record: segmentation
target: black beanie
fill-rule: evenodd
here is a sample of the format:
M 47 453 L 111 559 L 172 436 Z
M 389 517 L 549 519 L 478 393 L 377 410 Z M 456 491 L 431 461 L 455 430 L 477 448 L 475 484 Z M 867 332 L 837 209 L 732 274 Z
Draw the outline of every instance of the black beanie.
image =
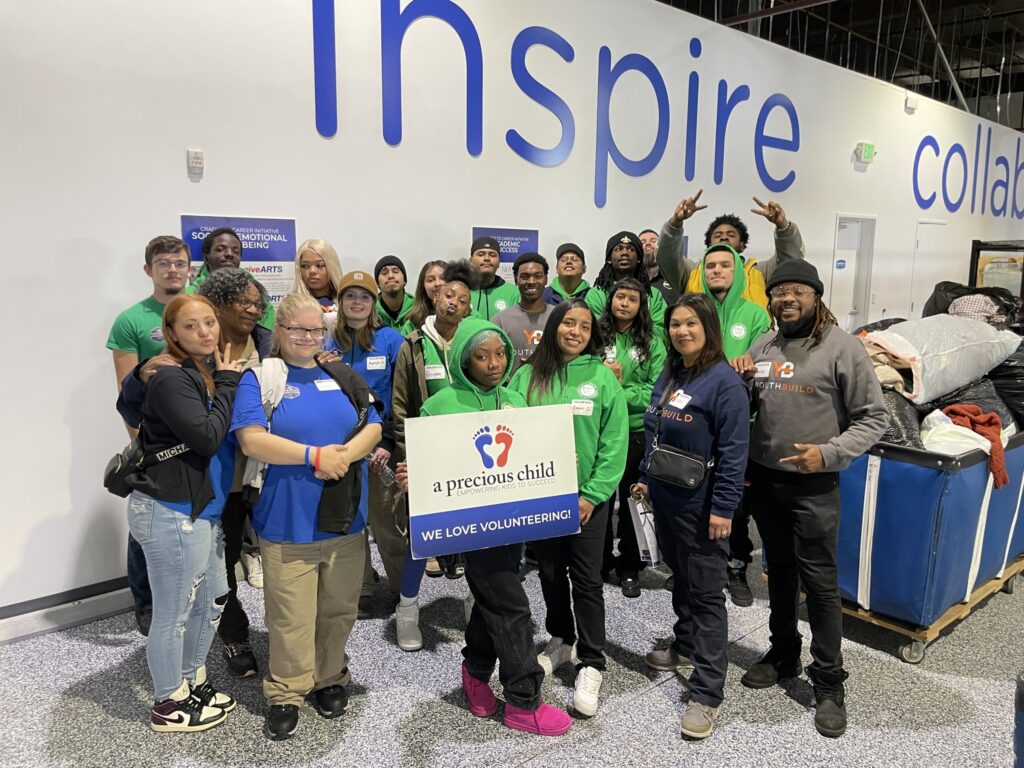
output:
M 496 239 L 490 236 L 482 236 L 473 240 L 470 251 L 470 255 L 481 249 L 490 249 L 500 253 L 500 247 Z
M 379 275 L 383 268 L 390 266 L 396 266 L 402 273 L 404 278 L 408 283 L 408 276 L 403 262 L 397 257 L 393 255 L 386 255 L 377 262 L 374 271 L 374 278 L 375 282 L 379 280 Z
M 773 287 L 785 283 L 798 283 L 814 288 L 818 295 L 823 295 L 824 288 L 816 269 L 812 264 L 802 259 L 796 259 L 778 264 L 766 284 L 766 292 L 770 294 Z
M 561 258 L 562 255 L 566 253 L 576 253 L 585 264 L 585 256 L 583 250 L 577 245 L 568 241 L 559 246 L 556 251 L 556 261 Z
M 639 238 L 636 234 L 628 231 L 622 231 L 612 236 L 607 243 L 605 261 L 609 261 L 614 247 L 621 243 L 626 243 L 633 246 L 638 257 L 638 261 L 642 259 L 643 253 L 643 247 Z

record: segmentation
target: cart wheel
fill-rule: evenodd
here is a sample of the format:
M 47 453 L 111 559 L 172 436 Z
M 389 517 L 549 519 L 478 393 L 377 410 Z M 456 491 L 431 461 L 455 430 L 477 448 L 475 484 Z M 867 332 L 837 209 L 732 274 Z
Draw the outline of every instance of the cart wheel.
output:
M 919 664 L 925 658 L 925 644 L 916 640 L 899 647 L 899 656 L 902 661 L 911 664 Z
M 1013 594 L 1015 587 L 1015 583 L 1017 579 L 1017 574 L 1015 574 L 1006 580 L 1001 589 L 1001 591 L 1007 594 Z

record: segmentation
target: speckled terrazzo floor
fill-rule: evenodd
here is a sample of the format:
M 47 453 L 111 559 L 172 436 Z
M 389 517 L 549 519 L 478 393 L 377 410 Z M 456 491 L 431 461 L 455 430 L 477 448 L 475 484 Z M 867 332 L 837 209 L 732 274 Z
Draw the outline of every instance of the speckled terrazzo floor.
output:
M 643 575 L 644 596 L 627 601 L 615 586 L 606 586 L 609 665 L 596 718 L 576 721 L 567 736 L 548 739 L 510 732 L 495 717 L 479 721 L 467 712 L 459 687 L 463 581 L 425 580 L 423 602 L 424 651 L 405 654 L 394 645 L 394 621 L 385 615 L 382 595 L 376 618 L 358 622 L 349 645 L 354 678 L 349 712 L 339 720 L 325 722 L 307 710 L 293 740 L 269 743 L 261 733 L 264 703 L 257 682 L 228 679 L 216 641 L 210 661 L 213 678 L 240 701 L 224 726 L 196 735 L 153 734 L 147 727 L 149 684 L 143 643 L 129 614 L 0 647 L 0 716 L 5 726 L 0 745 L 0 766 L 94 766 L 104 768 L 158 766 L 645 766 L 926 766 L 1012 766 L 1014 675 L 1024 665 L 1021 638 L 1023 592 L 996 595 L 979 611 L 929 647 L 925 661 L 914 667 L 894 657 L 900 637 L 847 617 L 844 629 L 851 723 L 845 738 L 823 739 L 813 730 L 812 691 L 805 678 L 763 692 L 744 689 L 738 679 L 767 644 L 767 595 L 759 573 L 751 572 L 756 604 L 743 610 L 729 604 L 730 665 L 726 696 L 714 735 L 703 743 L 682 741 L 678 729 L 684 683 L 673 675 L 648 671 L 642 658 L 655 642 L 667 639 L 672 618 L 669 594 L 660 588 L 664 576 L 650 570 Z M 254 625 L 253 646 L 262 663 L 267 652 L 260 593 L 244 585 L 241 594 Z M 565 705 L 571 698 L 572 670 L 566 668 L 544 682 L 545 700 Z M 539 642 L 543 642 L 543 604 L 535 572 L 525 582 L 535 609 Z

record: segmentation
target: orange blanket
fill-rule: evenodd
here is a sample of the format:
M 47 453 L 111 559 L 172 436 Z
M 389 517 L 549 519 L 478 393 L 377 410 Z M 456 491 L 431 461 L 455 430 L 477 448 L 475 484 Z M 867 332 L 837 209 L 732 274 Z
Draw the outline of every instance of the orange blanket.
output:
M 954 404 L 942 410 L 955 424 L 970 429 L 989 440 L 992 446 L 989 461 L 989 468 L 994 478 L 994 487 L 998 489 L 1009 482 L 1005 464 L 1005 455 L 1001 440 L 1001 420 L 997 414 L 983 412 L 979 406 L 970 404 Z

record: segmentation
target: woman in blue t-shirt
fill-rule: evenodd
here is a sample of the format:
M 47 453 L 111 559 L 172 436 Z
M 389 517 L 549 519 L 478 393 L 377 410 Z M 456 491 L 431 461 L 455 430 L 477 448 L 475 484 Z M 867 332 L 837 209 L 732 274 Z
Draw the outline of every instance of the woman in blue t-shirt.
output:
M 395 446 L 393 423 L 390 409 L 393 376 L 399 350 L 403 341 L 401 334 L 381 322 L 376 306 L 378 287 L 369 272 L 354 271 L 344 275 L 340 280 L 338 298 L 339 315 L 336 325 L 327 342 L 327 349 L 337 352 L 341 360 L 360 374 L 384 404 L 383 437 L 369 459 L 370 472 L 366 473 L 364 485 L 368 522 L 380 554 L 390 587 L 389 607 L 397 605 L 406 545 L 404 522 L 400 525 L 398 517 L 401 512 L 404 519 L 404 505 L 400 494 L 393 484 L 385 485 L 379 474 L 386 471 Z M 367 539 L 365 568 L 359 606 L 360 617 L 369 615 L 375 581 Z
M 728 633 L 724 591 L 727 580 L 728 541 L 732 518 L 742 496 L 749 441 L 749 398 L 746 385 L 725 359 L 717 311 L 708 295 L 691 293 L 680 296 L 664 314 L 670 344 L 665 369 L 655 385 L 644 419 L 646 448 L 634 494 L 653 503 L 657 537 L 664 558 L 676 577 L 671 601 L 677 618 L 671 647 L 650 652 L 645 659 L 651 668 L 683 674 L 692 668 L 688 683 L 691 696 L 681 721 L 681 732 L 692 739 L 710 736 L 723 697 L 727 666 Z M 692 488 L 675 482 L 680 473 L 669 475 L 650 465 L 655 444 L 687 453 L 695 462 L 712 463 L 702 482 Z
M 284 298 L 278 309 L 273 348 L 281 361 L 272 358 L 242 375 L 231 427 L 246 457 L 268 465 L 253 513 L 253 526 L 259 536 L 264 568 L 264 590 L 270 657 L 263 689 L 269 705 L 264 733 L 273 741 L 290 738 L 298 724 L 298 707 L 308 695 L 311 706 L 326 719 L 343 715 L 349 698 L 345 687 L 351 679 L 345 647 L 356 616 L 364 563 L 365 516 L 358 511 L 358 493 L 340 497 L 332 491 L 381 440 L 380 418 L 372 407 L 358 411 L 334 377 L 330 376 L 314 361 L 328 328 L 317 300 L 293 292 Z M 263 402 L 272 390 L 281 396 L 268 421 Z M 333 525 L 325 525 L 328 514 Z
M 204 297 L 179 293 L 165 307 L 162 326 L 168 352 L 181 366 L 162 366 L 149 382 L 141 409 L 142 421 L 139 437 L 147 455 L 146 468 L 130 476 L 131 493 L 128 506 L 128 529 L 144 551 L 153 599 L 153 616 L 147 643 L 147 656 L 156 699 L 151 711 L 151 729 L 162 732 L 202 731 L 219 724 L 236 704 L 232 698 L 215 690 L 207 677 L 205 663 L 228 592 L 220 519 L 233 477 L 234 449 L 226 441 L 241 363 L 230 363 L 230 345 L 221 353 L 218 348 L 219 326 L 214 306 Z

